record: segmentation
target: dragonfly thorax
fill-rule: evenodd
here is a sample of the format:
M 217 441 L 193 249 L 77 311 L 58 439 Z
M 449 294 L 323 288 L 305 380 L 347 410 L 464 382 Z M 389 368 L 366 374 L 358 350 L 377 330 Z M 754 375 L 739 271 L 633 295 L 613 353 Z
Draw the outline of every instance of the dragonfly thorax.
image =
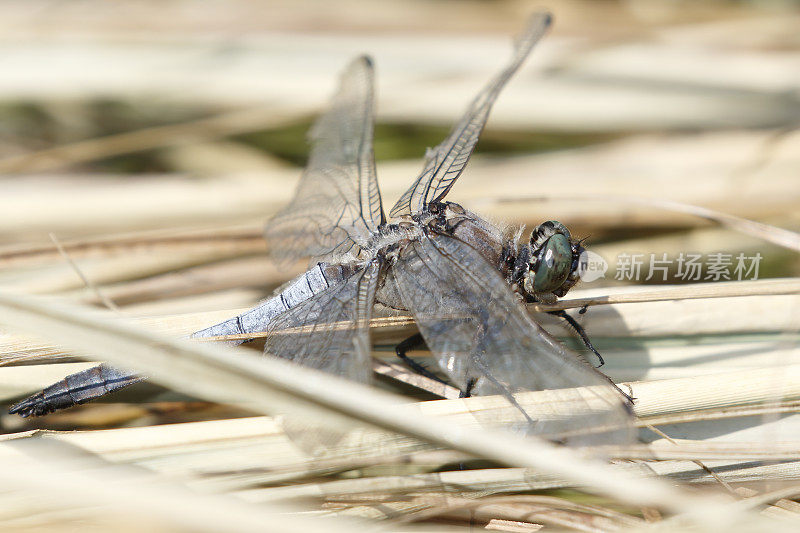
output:
M 378 228 L 378 232 L 373 235 L 368 245 L 369 251 L 372 256 L 381 255 L 390 264 L 395 262 L 397 253 L 404 244 L 419 237 L 422 231 L 418 224 L 406 221 L 389 224 L 383 224 Z

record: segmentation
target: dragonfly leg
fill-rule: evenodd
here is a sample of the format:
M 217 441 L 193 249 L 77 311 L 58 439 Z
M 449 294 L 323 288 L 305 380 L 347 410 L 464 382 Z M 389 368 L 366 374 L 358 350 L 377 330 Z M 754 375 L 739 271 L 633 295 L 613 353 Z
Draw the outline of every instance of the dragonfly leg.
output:
M 600 353 L 595 349 L 582 326 L 570 316 L 564 310 L 548 312 L 550 314 L 562 318 L 570 324 L 580 337 L 589 350 L 591 350 L 598 358 L 600 362 L 599 367 L 604 365 L 604 360 Z M 609 378 L 604 375 L 609 382 L 615 387 L 626 400 L 626 407 L 631 409 L 635 402 L 635 398 L 625 392 Z M 585 305 L 579 312 L 579 314 L 584 314 L 587 308 Z
M 493 384 L 508 401 L 512 406 L 519 410 L 529 424 L 534 425 L 535 423 L 522 406 L 517 401 L 512 392 L 494 376 L 484 357 L 488 348 L 487 343 L 490 331 L 489 324 L 489 317 L 488 313 L 485 309 L 481 309 L 478 315 L 478 327 L 476 331 L 473 345 L 472 362 L 475 369 L 484 377 Z M 470 379 L 467 383 L 466 397 L 470 396 L 473 388 L 476 384 L 477 379 Z
M 102 364 L 71 375 L 12 406 L 9 411 L 12 414 L 18 414 L 24 418 L 31 416 L 41 416 L 104 396 L 110 392 L 143 380 L 142 376 L 119 370 Z
M 466 389 L 460 392 L 459 398 L 467 398 L 471 397 L 474 387 L 477 381 L 475 378 L 470 378 L 467 383 Z
M 417 333 L 400 342 L 395 348 L 395 352 L 400 360 L 413 371 L 423 376 L 446 385 L 449 384 L 437 376 L 420 363 L 407 356 L 407 352 L 425 346 L 425 341 L 421 334 Z
M 600 353 L 598 352 L 589 339 L 583 327 L 572 317 L 563 310 L 556 311 L 551 311 L 547 313 L 562 318 L 570 325 L 579 336 L 587 348 L 597 356 L 600 362 L 597 368 L 604 366 L 604 360 Z

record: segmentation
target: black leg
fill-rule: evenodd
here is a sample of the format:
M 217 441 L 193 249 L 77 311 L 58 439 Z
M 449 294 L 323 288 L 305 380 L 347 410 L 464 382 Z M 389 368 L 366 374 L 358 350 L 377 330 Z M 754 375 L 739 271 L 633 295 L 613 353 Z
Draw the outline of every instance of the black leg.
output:
M 565 320 L 576 332 L 579 335 L 585 346 L 597 356 L 600 362 L 597 368 L 604 366 L 604 359 L 592 344 L 582 326 L 573 318 L 563 310 L 553 311 L 547 313 L 556 316 L 557 316 Z
M 605 362 L 602 357 L 593 346 L 589 340 L 584 330 L 572 317 L 562 310 L 563 311 L 558 311 L 550 312 L 550 314 L 564 318 L 576 331 L 581 337 L 586 346 L 599 358 L 601 367 Z M 626 400 L 626 407 L 632 414 L 635 399 L 626 393 L 609 378 L 605 376 L 608 381 L 615 387 Z M 589 306 L 584 306 L 579 310 L 579 314 L 585 314 Z
M 459 398 L 467 398 L 471 397 L 472 391 L 476 383 L 476 379 L 472 378 L 467 382 L 467 384 L 466 389 L 460 393 Z
M 419 332 L 402 341 L 396 346 L 395 350 L 398 357 L 408 367 L 413 371 L 423 376 L 443 384 L 447 384 L 446 382 L 434 374 L 421 364 L 406 355 L 408 351 L 419 348 L 424 347 L 425 343 L 424 339 Z

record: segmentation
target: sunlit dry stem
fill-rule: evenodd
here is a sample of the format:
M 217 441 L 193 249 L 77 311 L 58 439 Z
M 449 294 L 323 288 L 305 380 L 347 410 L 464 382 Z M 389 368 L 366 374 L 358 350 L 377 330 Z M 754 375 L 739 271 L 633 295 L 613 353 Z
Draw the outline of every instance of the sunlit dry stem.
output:
M 643 292 L 639 291 L 587 298 L 565 299 L 550 305 L 538 304 L 529 304 L 527 309 L 537 312 L 587 307 L 589 306 L 694 299 L 800 294 L 800 279 L 793 278 L 789 279 L 775 279 L 691 284 Z M 243 334 L 205 337 L 197 340 L 202 342 L 211 341 L 227 341 L 246 340 L 266 337 L 270 335 L 307 333 L 311 331 L 309 328 L 300 327 L 271 332 L 258 332 Z M 394 317 L 379 317 L 370 320 L 370 328 L 409 327 L 415 323 L 410 316 L 399 315 Z M 346 329 L 353 327 L 349 322 L 342 322 L 331 327 L 335 328 Z

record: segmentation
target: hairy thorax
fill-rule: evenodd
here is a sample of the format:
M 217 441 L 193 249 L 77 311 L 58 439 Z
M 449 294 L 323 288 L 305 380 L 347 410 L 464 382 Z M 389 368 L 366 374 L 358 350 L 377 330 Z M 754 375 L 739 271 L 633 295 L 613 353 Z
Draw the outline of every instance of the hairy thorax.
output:
M 498 228 L 488 223 L 477 215 L 454 203 L 447 202 L 433 204 L 424 212 L 394 224 L 387 224 L 382 228 L 379 245 L 375 250 L 389 263 L 389 267 L 380 281 L 376 299 L 379 304 L 395 310 L 406 310 L 393 281 L 392 267 L 398 256 L 402 255 L 404 249 L 426 234 L 436 233 L 450 235 L 473 247 L 487 262 L 496 268 L 504 276 L 505 257 L 508 252 L 509 240 Z

